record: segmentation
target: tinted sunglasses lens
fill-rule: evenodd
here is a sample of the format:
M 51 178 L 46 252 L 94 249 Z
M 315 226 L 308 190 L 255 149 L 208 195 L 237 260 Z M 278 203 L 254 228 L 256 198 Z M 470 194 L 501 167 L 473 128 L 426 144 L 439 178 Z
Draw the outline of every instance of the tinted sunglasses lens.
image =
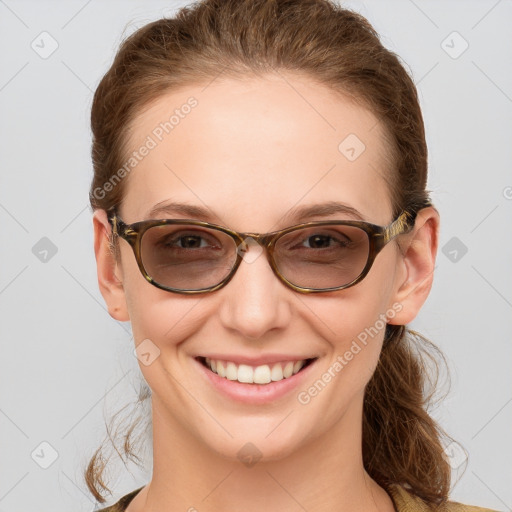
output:
M 166 287 L 182 290 L 197 290 L 215 286 L 228 276 L 236 261 L 236 245 L 234 240 L 228 235 L 218 230 L 191 225 L 172 224 L 150 227 L 143 235 L 141 243 L 141 257 L 143 265 L 148 275 L 157 283 Z
M 297 286 L 306 288 L 321 289 L 340 287 L 350 283 L 360 275 L 367 264 L 370 248 L 369 237 L 365 230 L 357 227 L 340 225 L 324 225 L 299 229 L 290 232 L 281 237 L 276 244 L 274 256 L 278 270 L 288 281 Z

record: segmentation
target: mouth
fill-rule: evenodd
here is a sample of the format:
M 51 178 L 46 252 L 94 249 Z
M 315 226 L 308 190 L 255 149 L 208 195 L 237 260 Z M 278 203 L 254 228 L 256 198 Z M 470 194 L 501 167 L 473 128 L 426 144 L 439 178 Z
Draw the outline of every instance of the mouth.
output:
M 240 383 L 260 386 L 264 386 L 276 382 L 286 380 L 302 372 L 319 358 L 317 357 L 304 359 L 302 360 L 278 362 L 256 366 L 252 365 L 240 364 L 225 360 L 211 359 L 207 357 L 199 356 L 194 358 L 210 372 L 225 380 L 236 381 Z

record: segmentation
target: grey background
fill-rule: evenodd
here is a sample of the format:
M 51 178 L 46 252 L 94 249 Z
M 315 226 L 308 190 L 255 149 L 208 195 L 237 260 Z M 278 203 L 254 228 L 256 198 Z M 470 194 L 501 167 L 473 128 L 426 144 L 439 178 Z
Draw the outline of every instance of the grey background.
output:
M 157 1 L 46 1 L 0 0 L 0 130 L 1 158 L 0 217 L 3 239 L 0 254 L 0 326 L 2 338 L 0 420 L 2 439 L 0 451 L 0 511 L 91 511 L 95 506 L 82 478 L 82 469 L 104 435 L 104 418 L 135 397 L 140 375 L 128 325 L 110 319 L 96 283 L 91 217 L 87 195 L 91 177 L 89 113 L 93 90 L 110 63 L 121 38 L 142 25 L 166 14 L 187 2 Z M 381 35 L 385 45 L 399 54 L 409 66 L 419 90 L 426 123 L 430 155 L 429 187 L 442 218 L 440 247 L 433 291 L 413 326 L 440 346 L 449 360 L 453 380 L 450 395 L 432 414 L 469 452 L 468 468 L 453 488 L 452 499 L 499 510 L 512 510 L 512 391 L 511 378 L 512 238 L 510 234 L 512 203 L 512 46 L 511 42 L 512 2 L 504 1 L 373 0 L 345 3 L 369 18 Z M 148 481 L 149 475 L 121 463 L 112 473 L 113 501 Z M 42 53 L 41 37 L 48 52 L 54 39 L 59 45 L 55 52 L 45 59 L 30 46 L 34 40 Z M 40 466 L 51 462 L 53 451 L 59 456 L 46 470 Z M 454 482 L 462 471 L 454 468 Z M 52 37 L 39 35 L 46 30 Z

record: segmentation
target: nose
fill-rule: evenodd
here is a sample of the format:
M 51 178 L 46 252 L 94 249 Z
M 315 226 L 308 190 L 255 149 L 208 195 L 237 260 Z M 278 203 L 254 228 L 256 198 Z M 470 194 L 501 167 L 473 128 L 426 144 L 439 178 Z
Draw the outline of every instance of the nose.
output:
M 251 242 L 235 275 L 225 287 L 218 292 L 222 297 L 222 304 L 220 308 L 220 314 L 221 322 L 226 329 L 238 332 L 241 337 L 254 340 L 262 338 L 268 331 L 276 329 L 283 329 L 289 324 L 291 315 L 290 304 L 290 294 L 295 293 L 284 285 L 273 272 L 263 248 L 255 243 Z

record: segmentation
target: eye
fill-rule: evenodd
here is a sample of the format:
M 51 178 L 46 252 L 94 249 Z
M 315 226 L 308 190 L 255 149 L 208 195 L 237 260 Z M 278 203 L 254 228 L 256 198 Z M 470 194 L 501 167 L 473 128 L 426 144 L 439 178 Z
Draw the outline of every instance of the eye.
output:
M 181 250 L 186 251 L 212 249 L 217 249 L 222 248 L 223 244 L 217 237 L 215 233 L 209 230 L 185 228 L 184 226 L 165 226 L 158 229 L 153 228 L 148 235 L 146 240 L 146 244 L 150 244 L 154 249 L 161 250 Z
M 314 227 L 299 230 L 286 234 L 280 241 L 282 249 L 291 250 L 312 249 L 316 250 L 339 249 L 337 250 L 348 248 L 352 243 L 351 231 L 344 226 L 329 226 L 325 228 Z
M 174 237 L 166 240 L 163 245 L 168 246 L 177 246 L 184 249 L 189 249 L 202 248 L 212 246 L 206 238 L 196 234 L 193 235 L 189 234 Z
M 302 228 L 288 232 L 280 238 L 276 248 L 275 257 L 281 266 L 291 265 L 296 272 L 303 265 L 331 265 L 339 270 L 341 265 L 359 268 L 361 262 L 367 258 L 369 250 L 369 238 L 367 232 L 358 226 L 347 224 L 327 224 Z
M 338 237 L 334 237 L 330 235 L 322 234 L 315 234 L 308 237 L 303 241 L 308 244 L 308 248 L 317 249 L 325 248 L 329 248 L 334 246 L 341 247 L 345 247 L 350 244 L 350 240 Z

